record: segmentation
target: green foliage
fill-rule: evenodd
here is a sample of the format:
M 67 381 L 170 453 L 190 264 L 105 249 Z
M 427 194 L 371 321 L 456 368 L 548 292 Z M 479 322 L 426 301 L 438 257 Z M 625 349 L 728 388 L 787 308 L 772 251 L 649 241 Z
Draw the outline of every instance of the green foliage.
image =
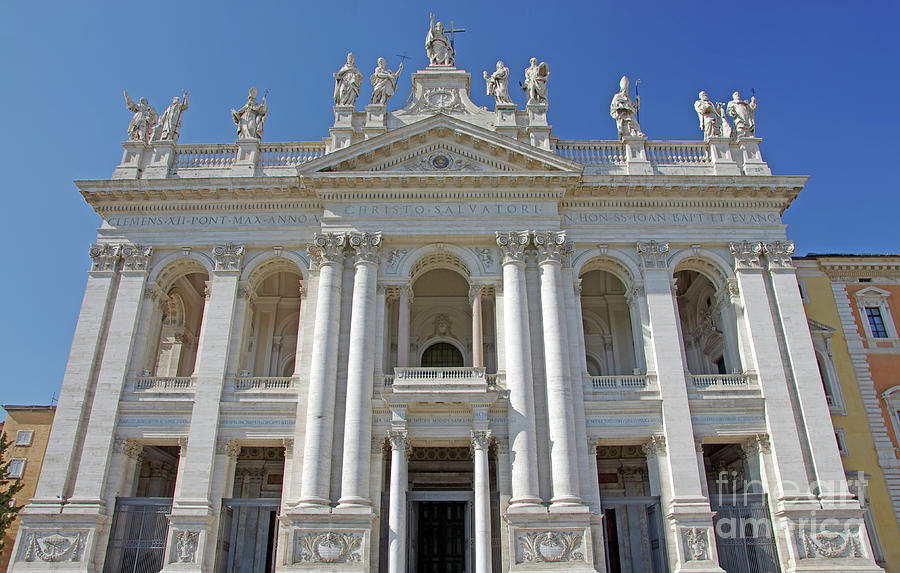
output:
M 7 451 L 12 443 L 7 438 L 5 432 L 0 434 L 0 460 L 4 460 L 0 466 L 0 551 L 4 550 L 3 543 L 3 535 L 23 507 L 22 505 L 17 506 L 13 504 L 17 494 L 25 485 L 19 478 L 9 478 L 9 466 L 11 461 L 7 456 Z

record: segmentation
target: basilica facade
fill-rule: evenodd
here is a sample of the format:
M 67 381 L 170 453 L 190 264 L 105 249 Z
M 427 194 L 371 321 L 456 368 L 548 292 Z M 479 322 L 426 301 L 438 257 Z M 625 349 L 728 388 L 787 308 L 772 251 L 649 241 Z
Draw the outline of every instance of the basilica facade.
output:
M 181 145 L 176 141 L 188 98 L 176 98 L 163 115 L 128 98 L 133 117 L 121 162 L 109 179 L 77 181 L 79 191 L 102 219 L 40 483 L 23 515 L 9 571 L 157 572 L 379 571 L 402 572 L 604 571 L 611 572 L 877 571 L 859 503 L 848 489 L 781 215 L 805 185 L 805 176 L 772 175 L 754 135 L 756 100 L 712 103 L 703 92 L 696 106 L 702 141 L 649 141 L 640 127 L 626 77 L 610 105 L 619 140 L 571 141 L 550 134 L 547 65 L 534 60 L 524 74 L 528 101 L 522 110 L 508 95 L 509 68 L 483 74 L 496 109 L 477 107 L 470 98 L 471 75 L 458 67 L 441 23 L 431 24 L 427 42 L 428 66 L 412 74 L 413 95 L 403 107 L 388 111 L 399 73 L 380 63 L 371 77 L 372 103 L 357 111 L 363 78 L 351 56 L 335 76 L 334 123 L 325 142 L 271 143 L 262 140 L 268 103 L 252 90 L 245 105 L 232 113 L 239 136 L 235 144 Z

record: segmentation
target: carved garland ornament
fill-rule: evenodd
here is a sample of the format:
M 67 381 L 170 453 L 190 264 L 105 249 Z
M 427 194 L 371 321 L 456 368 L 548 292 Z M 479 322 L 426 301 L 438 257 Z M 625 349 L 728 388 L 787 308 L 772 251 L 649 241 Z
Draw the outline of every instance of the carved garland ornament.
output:
M 196 554 L 199 542 L 200 531 L 194 530 L 179 530 L 175 532 L 175 539 L 176 543 L 175 550 L 175 562 L 186 563 L 194 563 L 196 558 Z
M 584 555 L 581 549 L 583 536 L 581 532 L 571 531 L 557 531 L 549 530 L 542 532 L 522 533 L 517 537 L 519 553 L 518 563 L 540 563 L 545 562 L 552 563 L 585 560 Z
M 298 536 L 294 563 L 338 563 L 361 562 L 361 554 L 363 535 L 359 534 L 327 531 Z
M 81 532 L 66 534 L 56 532 L 37 531 L 26 534 L 25 549 L 22 559 L 27 562 L 41 561 L 46 562 L 77 562 L 81 561 L 85 543 L 85 533 Z
M 684 528 L 682 531 L 682 537 L 685 550 L 685 557 L 687 561 L 696 560 L 706 560 L 710 559 L 708 533 L 706 528 Z
M 797 539 L 801 559 L 812 558 L 855 558 L 864 557 L 858 528 L 848 528 L 840 530 L 827 529 L 814 532 L 807 529 L 797 529 Z

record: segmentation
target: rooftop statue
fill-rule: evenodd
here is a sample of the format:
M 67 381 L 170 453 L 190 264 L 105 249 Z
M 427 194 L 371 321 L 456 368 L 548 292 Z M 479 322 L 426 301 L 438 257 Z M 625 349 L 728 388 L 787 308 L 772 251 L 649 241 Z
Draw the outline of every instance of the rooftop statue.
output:
M 182 98 L 174 97 L 171 104 L 165 110 L 154 127 L 152 139 L 155 141 L 168 141 L 177 142 L 183 112 L 189 108 L 189 92 L 183 91 Z
M 636 115 L 640 107 L 640 100 L 639 96 L 633 101 L 629 95 L 629 81 L 628 77 L 623 75 L 620 81 L 620 91 L 616 93 L 612 99 L 610 106 L 610 114 L 612 118 L 616 120 L 617 128 L 619 137 L 634 136 L 645 136 L 641 130 Z
M 351 51 L 347 56 L 347 61 L 338 71 L 333 74 L 335 80 L 334 97 L 334 101 L 335 105 L 355 106 L 358 97 L 360 92 L 363 76 L 356 66 L 354 55 Z
M 430 16 L 430 27 L 425 41 L 427 55 L 430 61 L 430 65 L 453 66 L 454 62 L 455 52 L 449 40 L 445 34 L 443 24 L 440 22 L 435 23 L 433 12 Z
M 714 137 L 724 137 L 726 128 L 730 136 L 730 127 L 724 117 L 722 107 L 725 104 L 714 104 L 708 97 L 705 91 L 699 92 L 699 99 L 695 102 L 694 107 L 699 119 L 699 127 L 703 131 L 705 140 Z
M 509 68 L 505 66 L 502 60 L 499 60 L 496 65 L 496 71 L 489 76 L 487 71 L 482 72 L 487 83 L 486 87 L 487 95 L 495 97 L 495 104 L 509 104 L 513 103 L 508 93 Z
M 136 141 L 149 142 L 152 134 L 152 128 L 158 119 L 158 115 L 155 109 L 149 105 L 148 100 L 142 97 L 137 104 L 130 97 L 127 90 L 123 90 L 126 101 L 127 108 L 134 113 L 128 125 L 128 135 L 130 141 Z
M 403 68 L 402 61 L 396 73 L 387 68 L 385 58 L 379 57 L 377 61 L 377 65 L 373 73 L 370 77 L 370 81 L 373 87 L 373 92 L 371 98 L 371 104 L 377 104 L 386 105 L 389 99 L 394 95 L 397 85 L 397 80 Z
M 734 128 L 737 137 L 753 137 L 755 134 L 755 112 L 757 108 L 757 104 L 755 96 L 751 97 L 749 102 L 741 99 L 740 92 L 736 91 L 733 94 L 732 100 L 728 102 L 726 110 L 728 115 L 733 118 Z
M 549 68 L 546 62 L 541 62 L 539 65 L 537 59 L 533 57 L 530 60 L 530 65 L 525 71 L 525 82 L 522 88 L 526 93 L 528 98 L 527 104 L 548 104 L 547 89 L 547 83 L 549 75 Z
M 237 133 L 239 139 L 261 139 L 263 134 L 265 121 L 267 114 L 266 93 L 261 103 L 257 103 L 257 97 L 258 91 L 256 87 L 250 89 L 247 102 L 237 111 L 232 108 L 231 112 L 234 123 L 238 126 Z

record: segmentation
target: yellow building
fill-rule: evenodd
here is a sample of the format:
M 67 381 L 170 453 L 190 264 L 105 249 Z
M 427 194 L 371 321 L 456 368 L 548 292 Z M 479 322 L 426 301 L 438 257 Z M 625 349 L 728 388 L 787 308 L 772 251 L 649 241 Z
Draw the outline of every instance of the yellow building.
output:
M 55 406 L 29 405 L 31 406 L 4 405 L 7 416 L 2 428 L 11 444 L 6 453 L 4 461 L 8 459 L 15 460 L 10 466 L 11 477 L 20 477 L 25 484 L 14 502 L 18 505 L 25 505 L 34 495 L 48 442 L 55 412 Z M 0 554 L 0 571 L 6 571 L 14 544 L 19 524 L 16 519 L 4 534 L 4 546 Z
M 825 256 L 809 255 L 795 258 L 799 284 L 805 307 L 835 431 L 845 470 L 852 489 L 859 496 L 866 510 L 865 518 L 876 560 L 889 573 L 900 572 L 900 529 L 897 516 L 900 512 L 896 499 L 892 499 L 888 486 L 894 476 L 884 474 L 896 471 L 896 467 L 880 463 L 877 445 L 884 441 L 885 426 L 877 424 L 881 416 L 872 417 L 866 409 L 878 397 L 869 379 L 860 381 L 851 349 L 857 347 L 858 329 L 847 293 L 873 279 L 861 268 L 855 273 L 837 272 Z

